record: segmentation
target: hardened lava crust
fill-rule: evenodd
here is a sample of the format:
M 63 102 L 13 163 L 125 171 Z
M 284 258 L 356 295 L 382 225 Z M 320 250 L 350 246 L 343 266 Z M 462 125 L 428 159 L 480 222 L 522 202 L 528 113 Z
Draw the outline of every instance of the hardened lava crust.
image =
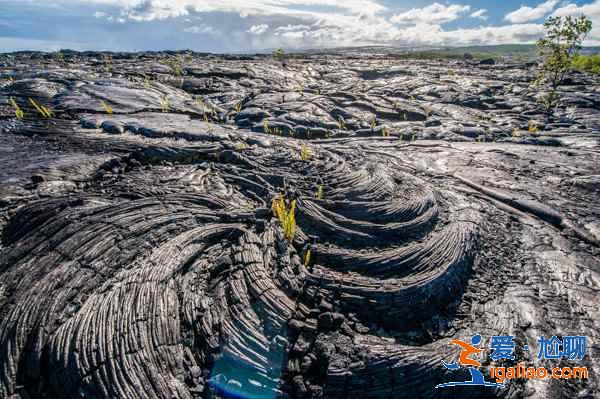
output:
M 515 62 L 409 59 L 374 53 L 365 54 L 317 54 L 296 56 L 277 61 L 265 56 L 218 56 L 187 53 L 102 54 L 69 52 L 60 58 L 34 52 L 0 56 L 0 398 L 412 398 L 596 398 L 600 395 L 598 354 L 600 330 L 600 78 L 575 72 L 562 81 L 559 107 L 549 115 L 539 103 L 544 89 L 534 85 L 535 65 Z M 436 384 L 467 379 L 469 374 L 444 367 L 458 355 L 450 340 L 467 340 L 480 333 L 485 347 L 492 335 L 512 335 L 516 343 L 515 362 L 551 368 L 557 361 L 538 359 L 535 347 L 540 336 L 587 336 L 586 355 L 578 364 L 589 368 L 588 380 L 507 380 L 504 388 L 435 389 Z M 287 226 L 278 219 L 274 200 L 294 216 Z M 490 361 L 488 356 L 480 367 L 487 380 Z

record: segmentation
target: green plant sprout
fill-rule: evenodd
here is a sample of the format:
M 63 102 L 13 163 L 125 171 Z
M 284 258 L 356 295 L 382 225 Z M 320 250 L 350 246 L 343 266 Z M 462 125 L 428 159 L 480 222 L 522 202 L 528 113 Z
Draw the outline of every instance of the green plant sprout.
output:
M 308 266 L 310 264 L 311 258 L 311 251 L 309 248 L 305 253 L 303 261 L 304 266 Z
M 390 135 L 386 127 L 384 125 L 381 130 L 382 134 L 382 137 L 390 137 Z
M 39 104 L 34 100 L 30 98 L 29 97 L 29 102 L 43 118 L 49 118 L 53 116 L 53 112 L 48 108 L 44 106 Z
M 104 110 L 107 114 L 113 114 L 113 110 L 112 107 L 105 103 L 105 101 L 101 101 L 101 104 Z
M 300 152 L 300 157 L 302 161 L 308 161 L 311 159 L 312 155 L 312 154 L 309 148 L 303 144 L 301 147 Z
M 174 57 L 176 58 L 169 58 L 163 62 L 163 63 L 171 69 L 171 73 L 175 76 L 183 76 L 184 74 L 182 60 L 178 57 Z
M 169 112 L 170 108 L 170 103 L 168 99 L 167 95 L 166 95 L 161 98 L 160 104 L 162 112 L 165 113 Z
M 271 134 L 271 130 L 269 126 L 268 121 L 265 119 L 263 122 L 263 129 L 265 133 L 270 134 Z
M 273 199 L 272 206 L 272 210 L 274 214 L 278 219 L 282 227 L 284 232 L 284 236 L 288 241 L 292 241 L 295 235 L 296 227 L 295 211 L 296 201 L 292 200 L 288 206 L 282 194 Z
M 530 120 L 528 123 L 528 131 L 531 133 L 537 133 L 539 129 L 535 121 L 534 120 Z
M 235 109 L 234 107 L 236 113 L 239 114 L 241 111 L 242 107 L 242 103 L 241 101 L 239 102 L 235 105 Z
M 338 125 L 341 130 L 346 130 L 346 125 L 344 121 L 344 120 L 341 115 L 339 116 L 338 117 Z
M 319 185 L 315 194 L 315 197 L 318 199 L 323 199 L 324 197 L 324 190 L 323 185 Z
M 112 70 L 112 56 L 108 54 L 104 54 L 106 55 L 103 55 L 103 60 L 105 68 L 106 71 L 109 72 Z
M 242 142 L 240 142 L 236 144 L 235 148 L 236 150 L 241 152 L 242 151 L 247 148 L 246 144 Z
M 13 106 L 16 118 L 19 120 L 23 119 L 25 115 L 23 111 L 19 106 L 14 99 L 15 98 L 11 98 L 7 101 Z
M 372 131 L 374 130 L 377 124 L 377 120 L 375 115 L 371 120 L 370 123 L 370 127 Z

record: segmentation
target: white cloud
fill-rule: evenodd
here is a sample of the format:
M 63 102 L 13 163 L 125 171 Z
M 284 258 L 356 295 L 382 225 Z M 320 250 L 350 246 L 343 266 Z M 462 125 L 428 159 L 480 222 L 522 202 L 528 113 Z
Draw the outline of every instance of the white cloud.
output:
M 289 24 L 286 26 L 280 26 L 276 28 L 277 33 L 278 32 L 295 31 L 302 30 L 310 30 L 311 28 L 310 26 L 306 25 L 293 25 Z
M 592 22 L 592 30 L 585 44 L 590 45 L 600 45 L 600 0 L 597 0 L 592 3 L 580 6 L 571 3 L 557 9 L 555 11 L 552 15 L 555 16 L 565 16 L 569 15 L 574 16 L 586 15 Z
M 434 3 L 426 6 L 394 13 L 383 5 L 383 0 L 168 0 L 57 0 L 51 3 L 72 6 L 84 4 L 85 16 L 89 16 L 90 4 L 97 5 L 95 17 L 114 23 L 134 20 L 145 22 L 126 26 L 130 36 L 115 33 L 114 43 L 100 45 L 123 49 L 160 48 L 167 46 L 187 48 L 191 44 L 194 49 L 202 51 L 248 51 L 275 48 L 313 48 L 378 44 L 404 46 L 436 45 L 453 46 L 475 44 L 495 44 L 533 42 L 544 33 L 540 23 L 505 22 L 505 26 L 488 26 L 446 29 L 446 23 L 464 18 L 478 18 L 484 26 L 489 12 L 485 9 L 473 9 L 468 5 L 457 3 Z M 584 12 L 594 20 L 593 40 L 600 40 L 600 0 L 584 0 L 592 3 L 585 5 L 567 4 L 555 10 L 555 15 L 574 15 Z M 552 12 L 560 0 L 553 0 L 534 7 L 523 7 L 509 14 L 511 21 L 534 21 Z M 168 37 L 173 26 L 180 26 L 182 30 L 175 40 L 161 41 L 163 37 Z M 188 34 L 210 35 L 212 40 L 195 40 Z M 73 37 L 77 37 L 79 26 L 72 26 Z M 20 0 L 34 4 L 42 4 L 40 0 Z M 106 35 L 113 37 L 110 25 Z M 136 35 L 136 43 L 128 39 Z
M 207 26 L 203 25 L 205 26 L 195 26 L 189 27 L 184 29 L 184 31 L 188 33 L 199 34 L 206 34 L 216 36 L 220 35 L 221 33 L 220 31 L 211 26 Z
M 569 4 L 559 8 L 554 11 L 553 16 L 560 16 L 573 15 L 571 16 L 585 15 L 594 20 L 598 21 L 600 18 L 600 0 L 596 0 L 596 1 L 590 4 L 579 6 L 575 4 Z
M 99 4 L 122 7 L 125 15 L 129 18 L 135 20 L 149 20 L 162 19 L 187 15 L 191 12 L 235 12 L 242 17 L 279 14 L 310 15 L 318 15 L 321 13 L 309 11 L 303 11 L 315 6 L 323 6 L 335 9 L 342 13 L 374 15 L 388 9 L 377 0 L 249 0 L 120 0 L 82 0 L 77 3 Z M 74 0 L 60 0 L 56 3 L 72 3 Z
M 480 9 L 470 14 L 470 17 L 474 18 L 478 18 L 483 20 L 487 20 L 488 18 L 485 14 L 487 13 L 487 9 Z
M 543 34 L 543 26 L 539 24 L 517 24 L 513 25 L 482 27 L 471 29 L 457 29 L 452 31 L 442 32 L 438 35 L 438 40 L 442 41 L 448 44 L 466 45 L 473 44 L 502 44 L 525 43 L 533 42 Z
M 518 9 L 507 14 L 504 19 L 510 22 L 515 23 L 523 23 L 536 20 L 542 18 L 554 10 L 555 6 L 558 4 L 558 0 L 549 0 L 540 4 L 534 8 L 527 6 L 522 6 Z
M 274 29 L 273 38 L 278 46 L 286 48 L 341 46 L 351 46 L 371 44 L 383 44 L 403 46 L 438 45 L 452 46 L 478 44 L 503 44 L 533 42 L 543 33 L 543 26 L 538 24 L 524 24 L 463 29 L 444 30 L 440 25 L 417 24 L 413 26 L 399 26 L 380 19 L 378 24 L 358 25 L 350 20 L 343 20 L 334 25 L 329 22 L 324 21 L 311 25 L 302 25 L 279 27 Z
M 254 35 L 261 35 L 265 33 L 268 30 L 269 26 L 270 25 L 265 24 L 261 24 L 259 25 L 255 25 L 251 26 L 249 30 L 246 32 Z
M 423 8 L 414 8 L 403 13 L 392 16 L 391 21 L 395 23 L 404 24 L 409 23 L 434 25 L 441 24 L 455 20 L 462 14 L 470 10 L 470 6 L 466 5 L 453 4 L 451 5 L 444 5 L 437 2 Z

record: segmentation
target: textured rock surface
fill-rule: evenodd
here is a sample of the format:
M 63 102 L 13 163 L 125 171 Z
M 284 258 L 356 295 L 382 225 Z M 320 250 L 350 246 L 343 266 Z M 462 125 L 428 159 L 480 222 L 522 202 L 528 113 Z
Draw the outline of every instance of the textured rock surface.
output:
M 535 100 L 541 92 L 530 85 L 534 73 L 530 66 L 448 61 L 410 61 L 384 57 L 311 56 L 279 63 L 263 58 L 181 56 L 183 76 L 167 67 L 164 54 L 116 55 L 108 62 L 98 54 L 70 55 L 62 62 L 28 53 L 2 58 L 0 73 L 0 398 L 204 398 L 214 394 L 247 397 L 403 398 L 464 397 L 592 398 L 600 395 L 598 375 L 600 260 L 600 95 L 597 77 L 573 75 L 554 116 L 546 115 Z M 513 334 L 518 342 L 534 345 L 540 335 L 587 335 L 589 381 L 512 381 L 502 390 L 435 391 L 434 385 L 457 378 L 441 364 L 456 355 L 447 342 L 467 337 Z M 290 243 L 270 208 L 279 193 L 296 202 L 297 232 Z M 43 120 L 32 107 L 29 98 L 52 109 L 54 117 Z M 516 351 L 520 362 L 543 365 L 532 352 Z M 14 98 L 26 115 L 17 120 L 7 99 Z

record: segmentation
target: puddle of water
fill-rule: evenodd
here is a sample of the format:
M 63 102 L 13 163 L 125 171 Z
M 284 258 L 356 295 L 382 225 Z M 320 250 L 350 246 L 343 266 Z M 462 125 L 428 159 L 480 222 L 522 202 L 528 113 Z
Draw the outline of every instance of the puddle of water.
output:
M 251 337 L 243 342 L 237 340 L 241 335 L 228 338 L 222 347 L 221 355 L 212 368 L 209 381 L 212 397 L 220 397 L 236 399 L 274 399 L 281 396 L 280 386 L 283 367 L 287 360 L 286 355 L 287 340 L 286 321 L 273 312 L 266 309 L 262 303 L 258 302 L 234 323 L 235 328 L 241 330 L 251 328 L 255 332 L 244 336 Z

